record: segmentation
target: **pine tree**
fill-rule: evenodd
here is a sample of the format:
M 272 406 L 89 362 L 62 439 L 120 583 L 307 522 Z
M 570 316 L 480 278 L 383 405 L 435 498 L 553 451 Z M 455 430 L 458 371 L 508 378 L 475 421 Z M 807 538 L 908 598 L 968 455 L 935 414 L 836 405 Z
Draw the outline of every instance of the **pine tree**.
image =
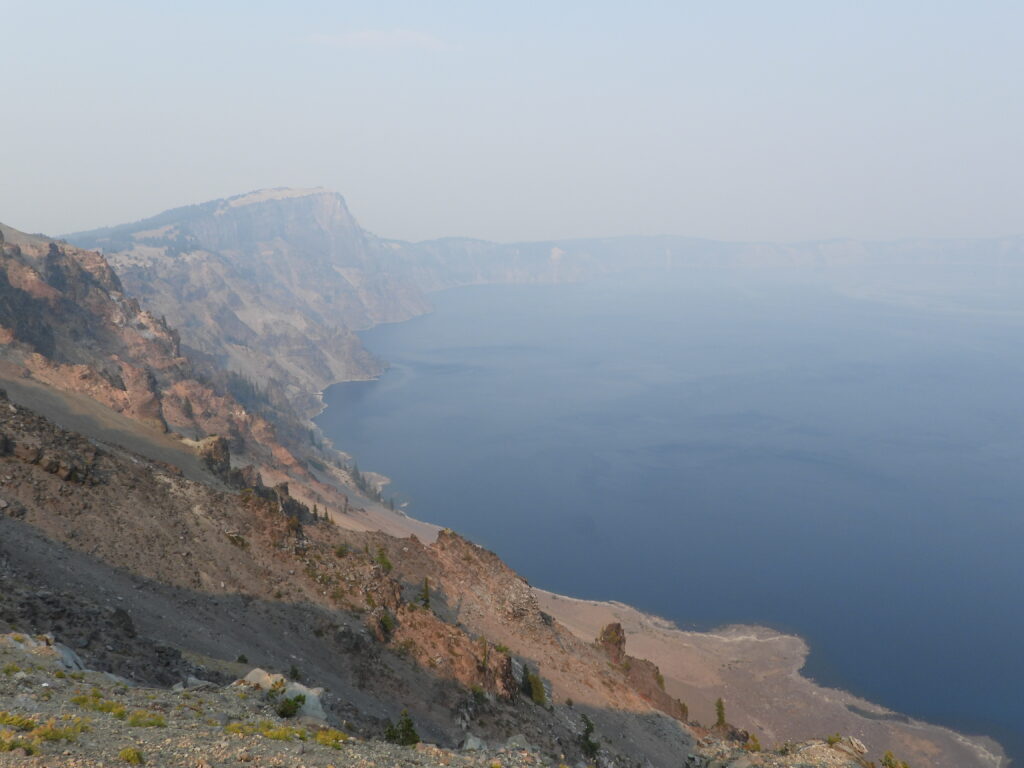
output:
M 594 759 L 597 755 L 599 748 L 598 743 L 593 740 L 592 736 L 594 729 L 594 724 L 586 714 L 582 714 L 584 726 L 584 730 L 580 737 L 580 748 L 586 758 L 590 759 Z
M 715 703 L 716 715 L 717 717 L 715 725 L 720 727 L 726 725 L 725 708 L 724 702 L 722 698 L 718 698 Z
M 416 730 L 407 710 L 403 710 L 397 724 L 389 724 L 385 730 L 385 740 L 400 745 L 411 746 L 419 743 L 420 738 Z
M 418 598 L 419 601 L 425 608 L 430 609 L 431 605 L 430 602 L 429 577 L 424 577 L 423 585 Z

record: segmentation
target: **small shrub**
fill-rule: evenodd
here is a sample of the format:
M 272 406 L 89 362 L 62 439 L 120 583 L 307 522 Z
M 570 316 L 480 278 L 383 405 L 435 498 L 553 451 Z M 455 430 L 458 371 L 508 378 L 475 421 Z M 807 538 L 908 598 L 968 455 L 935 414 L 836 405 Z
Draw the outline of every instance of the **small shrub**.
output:
M 145 762 L 142 752 L 138 749 L 133 747 L 128 747 L 121 750 L 118 754 L 119 759 L 127 763 L 134 765 L 143 765 Z
M 584 729 L 580 737 L 580 748 L 585 757 L 592 760 L 596 757 L 599 750 L 599 745 L 592 737 L 594 730 L 594 724 L 586 714 L 582 714 L 582 718 L 584 725 Z
M 342 544 L 335 547 L 334 552 L 335 556 L 339 558 L 345 558 L 349 553 L 349 548 L 346 544 Z
M 528 677 L 529 681 L 531 699 L 536 705 L 545 706 L 547 702 L 546 692 L 541 678 L 536 673 L 530 673 Z
M 20 667 L 16 664 L 12 663 L 7 663 L 2 669 L 3 675 L 10 676 L 22 671 Z
M 64 670 L 59 669 L 54 672 L 54 677 L 58 679 L 65 679 L 67 676 Z
M 761 745 L 756 735 L 750 734 L 744 748 L 744 749 L 750 752 L 758 752 L 762 751 Z
M 828 736 L 826 740 L 829 746 L 833 746 L 837 744 L 842 741 L 842 736 L 838 733 Z
M 131 727 L 166 727 L 166 721 L 162 714 L 155 713 L 144 710 L 139 710 L 132 713 L 127 721 L 127 725 Z
M 282 698 L 277 704 L 275 710 L 278 716 L 284 718 L 290 718 L 295 716 L 301 708 L 305 702 L 306 698 L 302 693 L 295 696 Z
M 656 681 L 659 688 L 663 691 L 665 690 L 665 680 L 663 675 L 659 670 L 656 674 Z
M 4 711 L 0 711 L 0 725 L 7 726 L 20 731 L 30 731 L 37 727 L 37 722 L 31 718 Z
M 101 712 L 110 714 L 117 719 L 124 719 L 127 715 L 127 711 L 123 704 L 113 701 L 104 699 L 99 689 L 94 689 L 89 695 L 79 695 L 71 698 L 71 702 L 87 710 Z
M 236 659 L 236 663 L 246 664 L 250 663 L 247 657 L 244 653 L 238 655 Z
M 396 628 L 396 622 L 394 618 L 389 612 L 385 611 L 381 616 L 379 620 L 379 625 L 385 638 L 389 638 Z
M 882 764 L 883 768 L 909 768 L 909 765 L 904 761 L 897 760 L 891 751 L 886 751 L 882 759 Z
M 296 665 L 292 664 L 289 670 L 289 678 L 292 680 L 297 681 L 301 679 L 301 673 Z
M 407 710 L 403 710 L 397 724 L 388 724 L 385 730 L 385 740 L 392 743 L 407 746 L 412 746 L 420 742 L 420 738 L 415 728 L 412 720 Z
M 0 753 L 13 751 L 19 749 L 23 749 L 26 755 L 32 755 L 36 753 L 37 749 L 31 742 L 21 739 L 15 738 L 8 734 L 0 733 Z
M 254 726 L 240 722 L 231 722 L 223 728 L 227 733 L 246 736 L 254 734 L 257 730 Z
M 720 727 L 726 725 L 725 705 L 723 699 L 719 697 L 716 701 L 715 705 L 716 713 L 716 721 L 715 725 Z
M 282 741 L 291 741 L 294 739 L 305 741 L 308 735 L 304 729 L 287 726 L 276 726 L 270 721 L 261 721 L 258 728 L 258 733 L 265 738 Z
M 64 726 L 58 726 L 56 720 L 52 718 L 42 725 L 30 732 L 29 736 L 38 741 L 73 741 L 80 734 L 88 729 L 87 721 L 77 717 L 65 716 L 66 720 Z
M 390 573 L 393 569 L 393 565 L 389 559 L 383 547 L 378 547 L 377 553 L 375 559 L 376 563 L 381 566 L 385 573 Z
M 526 664 L 524 664 L 520 683 L 522 692 L 532 700 L 536 704 L 543 706 L 547 703 L 545 690 L 541 679 L 538 674 L 532 672 Z
M 340 749 L 342 744 L 349 739 L 348 735 L 335 729 L 327 728 L 316 733 L 314 739 L 318 744 L 335 749 Z

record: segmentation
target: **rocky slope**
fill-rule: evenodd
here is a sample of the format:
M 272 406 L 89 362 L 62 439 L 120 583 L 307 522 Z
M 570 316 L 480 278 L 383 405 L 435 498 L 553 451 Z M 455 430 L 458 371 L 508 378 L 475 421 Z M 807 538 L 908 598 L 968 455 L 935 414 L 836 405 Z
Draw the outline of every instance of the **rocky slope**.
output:
M 163 451 L 175 455 L 203 450 L 205 439 L 215 435 L 226 441 L 230 457 L 220 471 L 220 482 L 276 485 L 290 482 L 291 495 L 309 506 L 346 512 L 351 520 L 371 503 L 350 504 L 352 478 L 333 451 L 320 445 L 284 399 L 210 362 L 187 355 L 176 332 L 163 317 L 143 308 L 128 293 L 101 254 L 0 226 L 0 378 L 24 394 L 35 386 L 33 402 L 67 418 L 69 411 L 81 411 L 82 405 L 67 406 L 67 398 L 84 397 L 136 423 L 121 432 L 139 431 L 151 447 L 161 432 L 181 436 L 178 448 Z M 362 527 L 379 528 L 380 524 L 368 523 Z
M 446 531 L 431 545 L 374 533 L 359 533 L 301 514 L 282 492 L 225 491 L 186 478 L 175 468 L 62 429 L 0 397 L 0 627 L 33 637 L 46 632 L 67 645 L 91 668 L 126 678 L 122 683 L 101 677 L 66 681 L 40 662 L 3 661 L 20 668 L 0 682 L 0 708 L 45 724 L 51 713 L 74 711 L 60 695 L 94 698 L 92 688 L 100 685 L 99 699 L 163 715 L 174 737 L 142 738 L 106 717 L 95 733 L 55 749 L 45 739 L 38 744 L 50 765 L 101 765 L 128 744 L 171 765 L 234 764 L 242 750 L 254 760 L 289 760 L 259 733 L 271 703 L 261 693 L 245 703 L 212 687 L 207 698 L 149 690 L 133 693 L 133 684 L 164 685 L 194 677 L 223 683 L 251 672 L 250 663 L 291 674 L 325 690 L 317 694 L 322 722 L 302 724 L 307 740 L 328 725 L 365 739 L 377 737 L 407 708 L 422 738 L 449 748 L 482 745 L 502 764 L 519 759 L 512 745 L 528 746 L 524 759 L 546 764 L 587 760 L 584 716 L 590 719 L 600 764 L 705 765 L 853 765 L 861 757 L 815 742 L 777 752 L 748 753 L 747 734 L 728 727 L 709 731 L 685 720 L 679 704 L 661 691 L 653 664 L 632 666 L 620 643 L 577 638 L 541 609 L 532 590 L 492 554 Z M 38 645 L 16 641 L 5 648 L 40 654 L 56 664 L 51 641 Z M 302 759 L 312 765 L 343 758 L 315 747 Z M 524 668 L 536 677 L 544 692 L 523 693 Z M 0 737 L 21 750 L 25 739 L 0 727 Z M 224 733 L 223 725 L 241 721 L 240 733 Z M 368 753 L 386 757 L 390 748 L 371 746 Z M 429 751 L 442 763 L 459 759 Z
M 296 510 L 282 490 L 229 492 L 184 478 L 176 469 L 60 429 L 30 411 L 0 401 L 0 431 L 5 455 L 0 460 L 0 578 L 0 622 L 29 633 L 51 632 L 73 645 L 91 666 L 148 682 L 169 683 L 168 676 L 188 669 L 180 654 L 207 666 L 206 675 L 235 673 L 238 655 L 277 670 L 300 669 L 303 678 L 330 688 L 323 704 L 333 722 L 347 721 L 361 733 L 380 735 L 382 722 L 408 708 L 427 739 L 456 746 L 471 734 L 488 742 L 502 742 L 519 733 L 547 754 L 578 754 L 579 712 L 589 712 L 607 738 L 609 755 L 638 753 L 656 765 L 665 765 L 694 742 L 685 725 L 658 715 L 617 670 L 608 670 L 595 649 L 590 665 L 569 656 L 587 656 L 589 644 L 575 640 L 559 626 L 539 621 L 535 607 L 502 616 L 507 625 L 521 624 L 545 646 L 568 642 L 561 659 L 579 674 L 602 682 L 602 689 L 575 709 L 563 703 L 566 692 L 551 682 L 558 656 L 511 658 L 499 641 L 471 631 L 442 577 L 435 576 L 429 589 L 435 608 L 428 611 L 414 598 L 418 585 L 402 577 L 406 561 L 431 564 L 439 574 L 442 549 L 378 534 L 350 532 Z M 546 708 L 522 697 L 519 674 L 524 662 L 543 678 L 558 703 Z M 475 552 L 474 546 L 447 533 L 448 551 Z M 483 583 L 483 571 L 466 561 L 461 577 Z M 523 583 L 508 570 L 494 589 Z M 480 600 L 501 605 L 509 596 L 480 592 Z
M 562 765 L 563 755 L 545 755 L 517 736 L 494 748 L 475 741 L 459 752 L 421 743 L 402 745 L 355 737 L 310 715 L 289 716 L 282 705 L 296 689 L 309 696 L 302 708 L 316 700 L 317 692 L 256 669 L 225 687 L 193 677 L 171 690 L 136 686 L 130 681 L 85 669 L 75 653 L 49 636 L 0 635 L 0 725 L 0 764 L 63 766 L 70 768 L 140 764 L 194 768 L 241 765 L 272 766 L 436 766 L 507 768 Z M 831 745 L 817 741 L 793 746 L 789 755 L 751 754 L 711 737 L 699 750 L 681 757 L 685 767 L 780 768 L 802 765 L 842 768 L 859 767 L 857 743 L 843 741 Z M 411 742 L 419 735 L 405 730 Z

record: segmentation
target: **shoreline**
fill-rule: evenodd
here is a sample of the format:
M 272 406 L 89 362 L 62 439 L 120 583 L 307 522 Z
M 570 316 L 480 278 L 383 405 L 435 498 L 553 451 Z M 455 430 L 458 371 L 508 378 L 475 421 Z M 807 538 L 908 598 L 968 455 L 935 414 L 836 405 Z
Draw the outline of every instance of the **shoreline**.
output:
M 860 739 L 878 758 L 888 749 L 915 768 L 1010 768 L 1011 762 L 1000 744 L 988 736 L 963 734 L 948 727 L 918 720 L 839 688 L 826 687 L 801 673 L 812 648 L 802 637 L 761 625 L 733 624 L 705 630 L 683 630 L 670 620 L 617 601 L 600 601 L 563 595 L 530 586 L 542 611 L 551 615 L 581 640 L 592 643 L 604 625 L 618 621 L 625 628 L 627 654 L 656 663 L 664 676 L 666 692 L 688 704 L 691 719 L 703 723 L 714 722 L 714 701 L 720 696 L 726 700 L 730 723 L 756 733 L 766 747 L 839 733 Z M 340 526 L 365 530 L 371 527 L 399 537 L 415 536 L 429 546 L 442 527 L 375 503 L 360 521 L 337 519 Z
M 765 746 L 811 738 L 823 738 L 837 731 L 844 736 L 854 736 L 866 744 L 874 755 L 890 750 L 916 768 L 931 766 L 938 768 L 1007 768 L 1009 761 L 1001 746 L 989 737 L 961 734 L 947 727 L 916 720 L 839 689 L 825 687 L 800 674 L 811 648 L 803 638 L 756 625 L 729 625 L 704 632 L 679 629 L 673 622 L 618 602 L 580 599 L 533 588 L 543 610 L 556 618 L 580 639 L 592 641 L 604 625 L 618 620 L 626 631 L 626 653 L 656 663 L 664 676 L 667 691 L 688 704 L 692 718 L 705 723 L 714 722 L 714 700 L 719 696 L 725 699 L 730 723 L 758 733 Z

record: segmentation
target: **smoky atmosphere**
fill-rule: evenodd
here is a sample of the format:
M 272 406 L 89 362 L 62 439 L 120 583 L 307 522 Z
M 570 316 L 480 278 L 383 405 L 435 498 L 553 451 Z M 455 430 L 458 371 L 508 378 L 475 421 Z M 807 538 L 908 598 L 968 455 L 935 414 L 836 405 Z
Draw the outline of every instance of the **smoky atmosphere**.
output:
M 458 3 L 224 3 L 2 2 L 0 172 L 0 765 L 362 768 L 380 764 L 425 768 L 1006 768 L 1024 759 L 1024 673 L 1017 644 L 1023 634 L 1024 364 L 1024 145 L 1022 7 L 1015 3 Z

